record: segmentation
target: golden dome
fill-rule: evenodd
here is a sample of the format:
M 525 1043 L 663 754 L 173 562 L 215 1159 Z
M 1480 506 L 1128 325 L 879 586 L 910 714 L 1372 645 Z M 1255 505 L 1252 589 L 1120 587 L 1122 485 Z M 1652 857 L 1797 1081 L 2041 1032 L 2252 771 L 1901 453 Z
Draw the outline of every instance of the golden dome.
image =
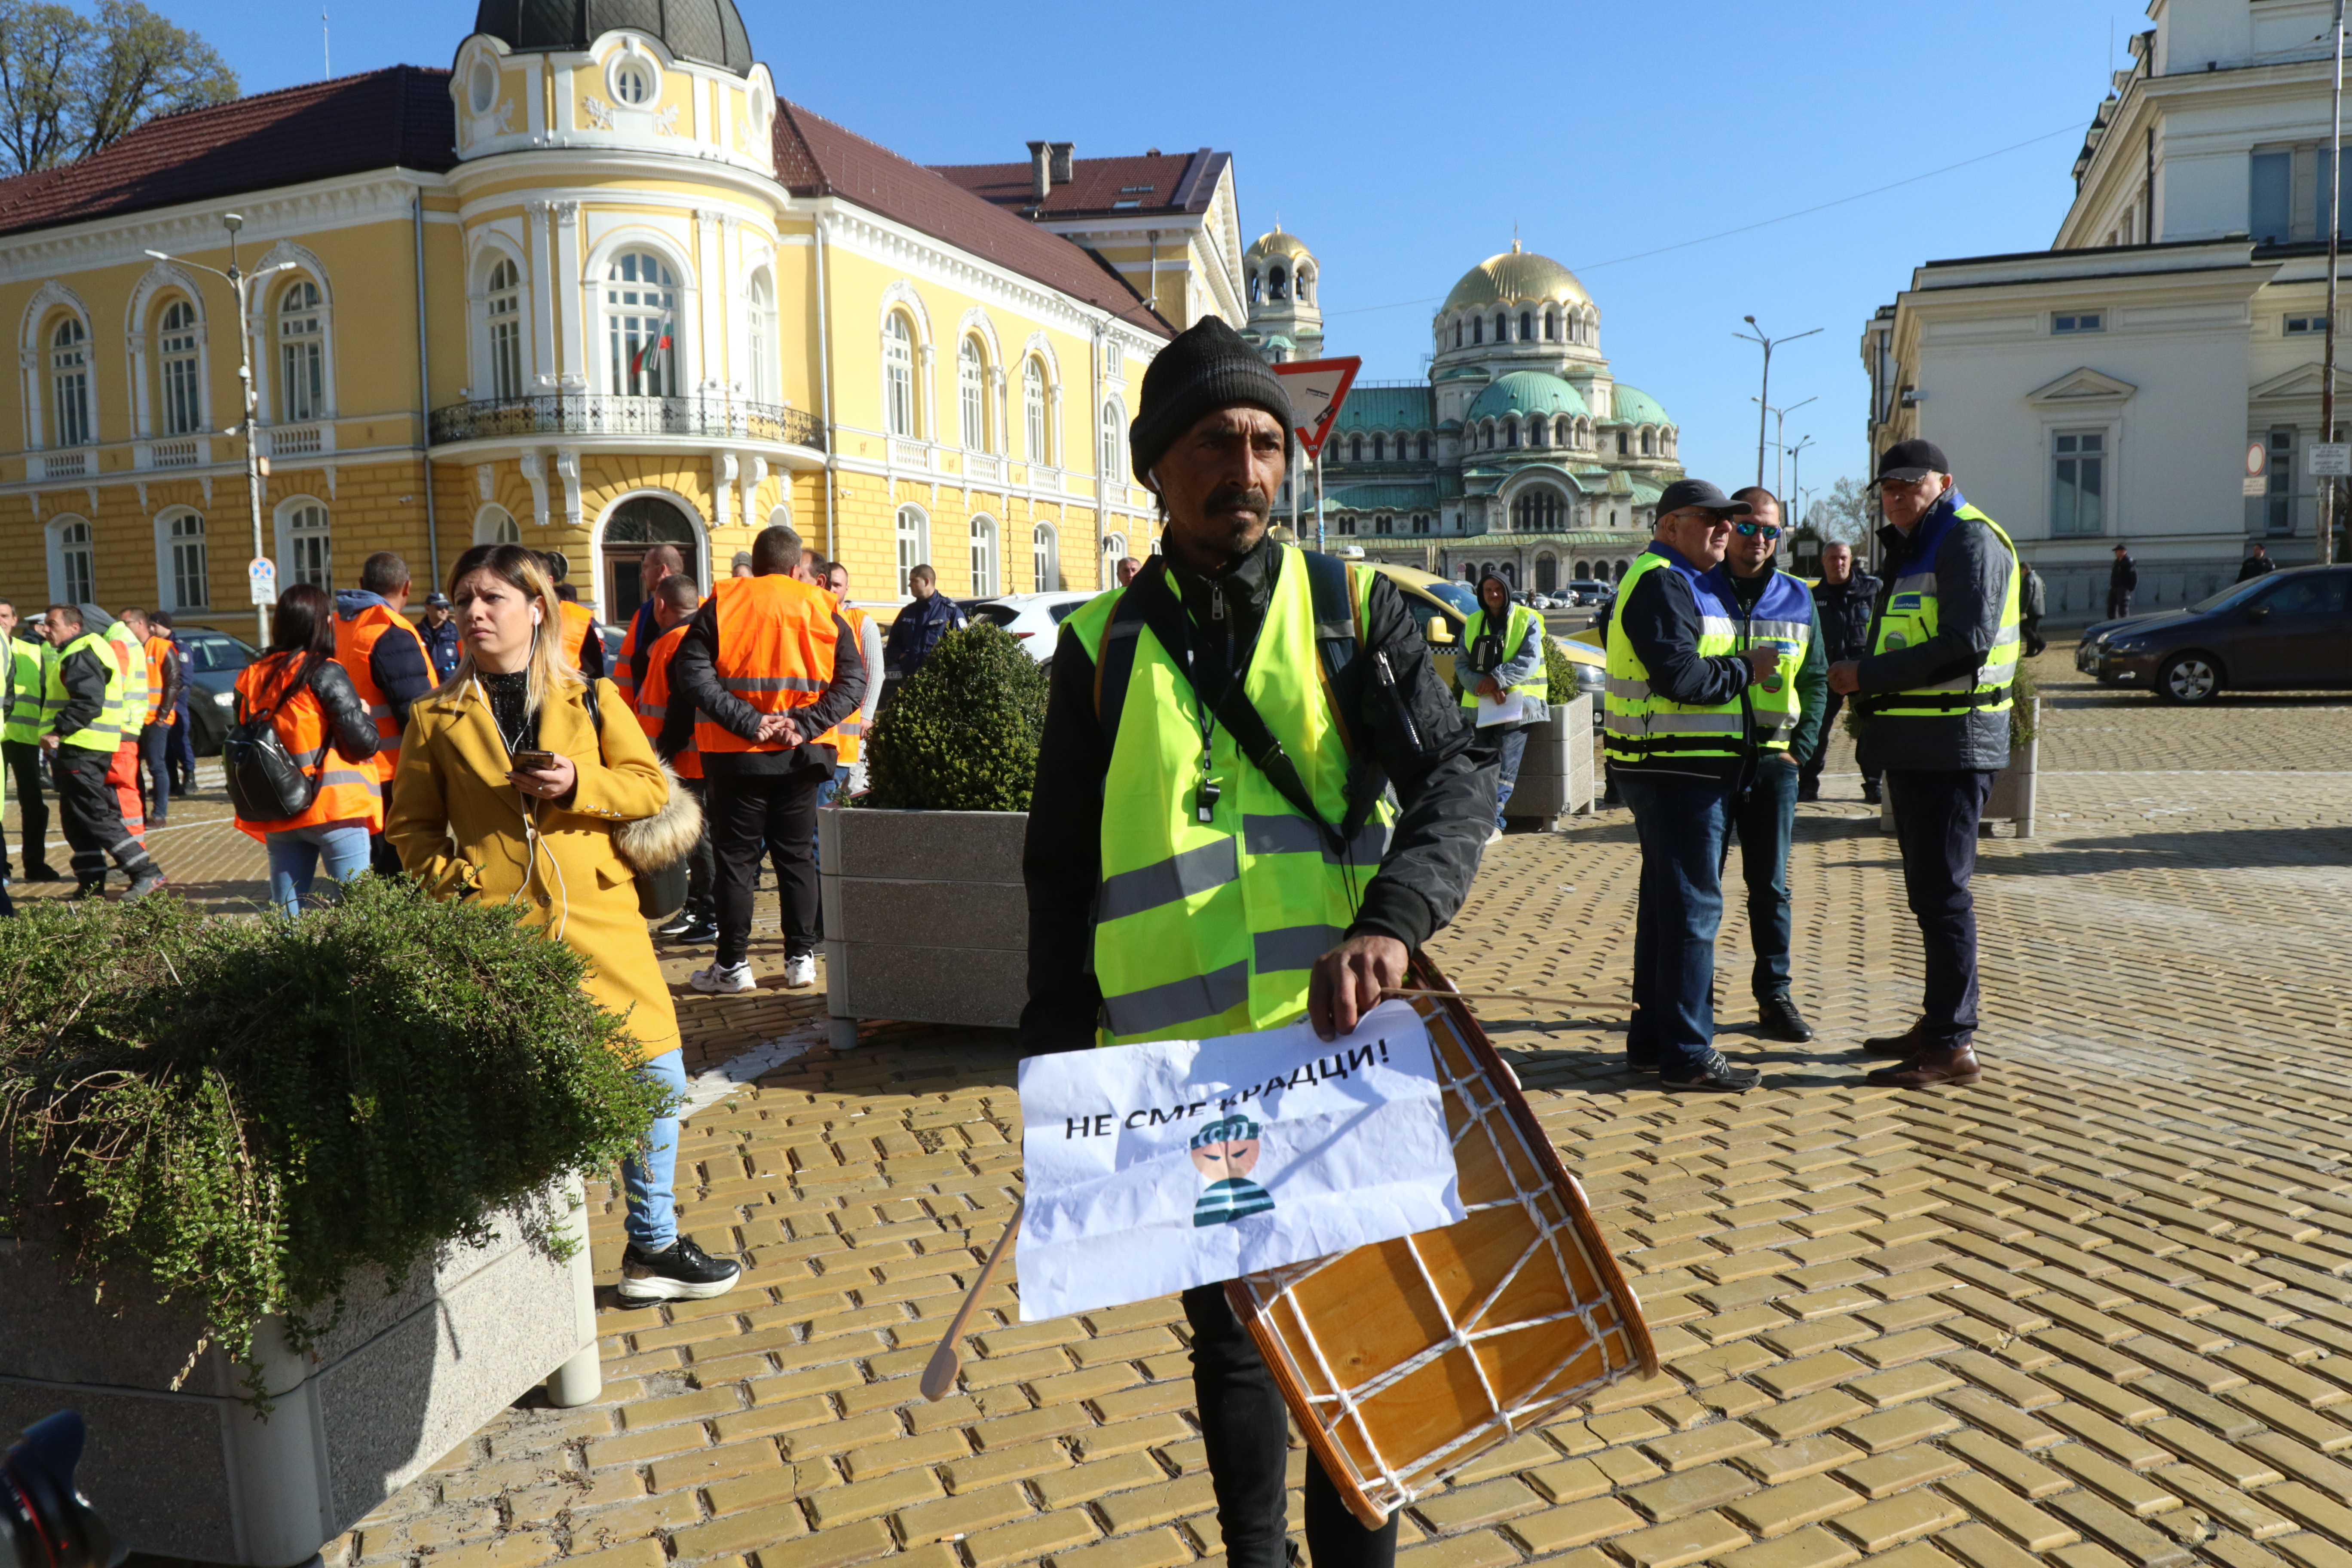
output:
M 1311 259 L 1311 252 L 1297 237 L 1281 230 L 1278 226 L 1275 229 L 1262 236 L 1250 246 L 1245 254 L 1245 259 L 1276 256 L 1286 256 L 1294 258 L 1304 258 Z
M 1446 299 L 1440 313 L 1498 304 L 1508 305 L 1538 301 L 1591 303 L 1590 297 L 1573 272 L 1550 258 L 1520 249 L 1516 241 L 1511 250 L 1491 257 L 1464 275 Z

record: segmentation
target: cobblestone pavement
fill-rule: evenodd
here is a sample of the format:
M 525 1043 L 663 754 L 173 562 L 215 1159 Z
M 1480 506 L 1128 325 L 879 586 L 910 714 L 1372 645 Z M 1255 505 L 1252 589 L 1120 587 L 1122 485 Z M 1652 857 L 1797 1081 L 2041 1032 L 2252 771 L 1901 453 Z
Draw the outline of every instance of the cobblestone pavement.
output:
M 1500 1003 L 1483 1011 L 1635 1279 L 1667 1367 L 1495 1449 L 1403 1517 L 1404 1563 L 1421 1568 L 1558 1562 L 1581 1568 L 1826 1568 L 1868 1557 L 1891 1568 L 2352 1566 L 2352 989 L 2337 950 L 2352 872 L 2352 704 L 2276 698 L 2189 715 L 2085 687 L 2047 658 L 2040 834 L 1983 846 L 1986 1079 L 1973 1089 L 1906 1097 L 1864 1086 L 1858 1040 L 1911 1017 L 1919 974 L 1894 850 L 1834 762 L 1828 802 L 1804 808 L 1794 862 L 1798 997 L 1822 1032 L 1810 1047 L 1746 1037 L 1746 922 L 1728 917 L 1719 952 L 1725 1048 L 1766 1068 L 1766 1088 L 1738 1099 L 1678 1099 L 1620 1070 L 1622 998 L 1635 860 L 1622 813 L 1496 845 L 1464 916 L 1433 948 L 1459 985 L 1591 996 L 1590 1018 Z M 526 1399 L 329 1552 L 348 1564 L 719 1563 L 1167 1568 L 1220 1557 L 1179 1311 L 1171 1300 L 1026 1326 L 1000 1284 L 957 1395 L 926 1405 L 914 1380 L 1019 1190 L 1015 1051 L 1008 1037 L 891 1026 L 838 1057 L 818 1045 L 693 1118 L 680 1175 L 683 1223 L 704 1246 L 747 1255 L 746 1286 L 717 1301 L 625 1310 L 605 1298 L 605 1399 L 569 1412 Z M 709 1058 L 771 1037 L 788 1001 L 716 1004 Z M 595 1251 L 610 1279 L 618 1224 L 604 1194 Z

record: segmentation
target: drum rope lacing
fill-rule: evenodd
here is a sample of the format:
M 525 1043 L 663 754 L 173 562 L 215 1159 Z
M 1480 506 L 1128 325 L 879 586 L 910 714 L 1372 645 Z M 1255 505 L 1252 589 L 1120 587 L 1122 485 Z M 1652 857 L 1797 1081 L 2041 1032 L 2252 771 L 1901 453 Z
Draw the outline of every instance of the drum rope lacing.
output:
M 1447 1455 L 1482 1439 L 1498 1422 L 1507 1436 L 1518 1435 L 1520 1419 L 1559 1404 L 1559 1394 L 1543 1393 L 1572 1364 L 1598 1346 L 1605 1373 L 1617 1370 L 1611 1358 L 1610 1330 L 1593 1321 L 1594 1310 L 1611 1303 L 1607 1296 L 1566 1310 L 1483 1329 L 1455 1321 L 1412 1237 L 1402 1238 L 1446 1330 L 1446 1338 L 1352 1387 L 1344 1385 L 1305 1314 L 1290 1314 L 1332 1394 L 1307 1394 L 1309 1405 L 1338 1406 L 1325 1430 L 1350 1424 L 1379 1468 L 1379 1479 L 1395 1493 L 1390 1508 L 1411 1501 L 1418 1494 L 1396 1470 L 1366 1421 L 1362 1405 L 1398 1382 L 1456 1350 L 1467 1353 L 1491 1411 L 1488 1420 L 1411 1465 L 1414 1470 L 1441 1471 Z M 1466 1317 L 1467 1324 L 1477 1325 L 1531 1260 L 1548 1247 L 1563 1279 L 1570 1278 L 1559 1234 L 1574 1228 L 1573 1216 L 1555 1204 L 1556 1216 L 1538 1201 L 1550 1196 L 1548 1188 L 1525 1186 L 1521 1173 L 1538 1174 L 1541 1168 L 1499 1095 L 1473 1074 L 1456 1073 L 1442 1049 L 1433 1053 L 1443 1076 L 1441 1089 L 1454 1089 L 1470 1119 L 1452 1141 L 1456 1148 L 1475 1131 L 1484 1131 L 1512 1186 L 1512 1196 L 1465 1205 L 1465 1214 L 1517 1205 L 1529 1215 L 1539 1235 Z M 1533 1384 L 1537 1394 L 1506 1408 L 1473 1347 L 1477 1342 L 1570 1319 L 1580 1321 L 1588 1337 Z M 1338 1259 L 1325 1258 L 1270 1272 L 1277 1297 Z M 1589 1274 L 1600 1277 L 1580 1237 L 1571 1239 Z M 1444 1025 L 1465 1058 L 1475 1062 L 1449 1018 Z M 1498 1118 L 1510 1131 L 1508 1146 L 1491 1123 Z M 1271 1300 L 1261 1296 L 1261 1311 Z

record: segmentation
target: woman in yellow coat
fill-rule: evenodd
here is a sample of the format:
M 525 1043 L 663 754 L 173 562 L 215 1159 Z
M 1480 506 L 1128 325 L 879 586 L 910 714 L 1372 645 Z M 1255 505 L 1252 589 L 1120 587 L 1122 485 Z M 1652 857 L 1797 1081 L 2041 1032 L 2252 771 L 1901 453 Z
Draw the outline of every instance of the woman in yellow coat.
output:
M 437 897 L 476 899 L 520 908 L 523 923 L 543 927 L 591 963 L 583 986 L 599 1004 L 625 1018 L 640 1069 L 681 1096 L 687 1088 L 676 1015 L 637 902 L 634 874 L 614 846 L 615 830 L 629 823 L 671 824 L 674 788 L 636 721 L 608 680 L 590 685 L 562 659 L 559 603 L 539 558 L 516 544 L 471 548 L 453 567 L 449 589 L 463 653 L 451 679 L 411 707 L 384 830 L 406 870 Z M 678 1122 L 670 1116 L 655 1122 L 647 1155 L 624 1164 L 629 1205 L 621 1295 L 637 1300 L 701 1299 L 723 1293 L 739 1280 L 740 1265 L 710 1258 L 676 1232 L 673 1189 Z

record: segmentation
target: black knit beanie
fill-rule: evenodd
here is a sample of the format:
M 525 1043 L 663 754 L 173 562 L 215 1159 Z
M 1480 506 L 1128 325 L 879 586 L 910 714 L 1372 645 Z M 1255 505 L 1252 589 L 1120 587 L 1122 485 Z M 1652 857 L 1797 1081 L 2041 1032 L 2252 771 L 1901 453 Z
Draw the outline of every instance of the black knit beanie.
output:
M 1223 320 L 1211 314 L 1177 337 L 1151 361 L 1142 378 L 1140 405 L 1129 434 L 1133 471 L 1139 479 L 1147 476 L 1171 446 L 1202 416 L 1223 406 L 1244 405 L 1265 409 L 1288 430 L 1293 415 L 1281 378 Z

